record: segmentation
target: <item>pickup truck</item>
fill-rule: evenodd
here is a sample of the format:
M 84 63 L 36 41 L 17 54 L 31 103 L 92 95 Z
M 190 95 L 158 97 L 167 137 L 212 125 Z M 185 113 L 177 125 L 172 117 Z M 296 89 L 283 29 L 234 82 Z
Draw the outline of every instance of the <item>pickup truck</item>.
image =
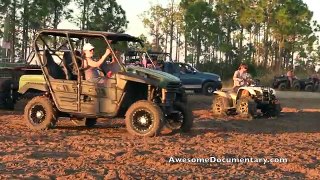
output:
M 141 66 L 149 68 L 154 68 L 168 73 L 180 78 L 183 86 L 186 90 L 192 90 L 196 93 L 201 93 L 207 95 L 213 95 L 213 92 L 222 88 L 221 78 L 219 75 L 212 73 L 202 72 L 193 67 L 189 64 L 185 63 L 175 62 L 171 59 L 170 53 L 160 52 L 148 51 L 147 53 L 142 51 L 129 51 L 125 56 L 125 63 L 128 65 Z M 143 63 L 143 59 L 145 59 L 146 63 Z
M 195 93 L 202 93 L 205 95 L 213 95 L 213 92 L 222 88 L 221 76 L 217 75 L 217 74 L 198 71 L 197 69 L 186 63 L 174 62 L 163 62 L 162 66 L 162 70 L 165 72 L 169 73 L 177 77 L 179 77 L 182 82 L 183 87 L 187 90 L 194 90 Z

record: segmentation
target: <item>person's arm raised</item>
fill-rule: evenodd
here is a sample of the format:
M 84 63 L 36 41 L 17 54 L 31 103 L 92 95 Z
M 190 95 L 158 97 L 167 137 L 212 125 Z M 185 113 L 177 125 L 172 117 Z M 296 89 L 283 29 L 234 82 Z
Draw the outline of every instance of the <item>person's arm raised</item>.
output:
M 110 49 L 106 49 L 106 50 L 105 54 L 101 57 L 102 58 L 97 61 L 93 61 L 90 57 L 90 59 L 88 59 L 88 65 L 92 67 L 99 67 L 111 53 L 111 50 Z

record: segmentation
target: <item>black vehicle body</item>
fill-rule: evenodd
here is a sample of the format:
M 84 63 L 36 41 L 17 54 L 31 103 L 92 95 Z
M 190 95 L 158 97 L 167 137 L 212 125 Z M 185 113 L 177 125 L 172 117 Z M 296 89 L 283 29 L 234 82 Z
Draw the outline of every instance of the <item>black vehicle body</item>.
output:
M 281 90 L 287 90 L 291 89 L 299 91 L 300 90 L 310 91 L 314 91 L 318 88 L 319 84 L 319 80 L 318 80 L 314 78 L 310 78 L 300 79 L 294 78 L 293 81 L 293 85 L 291 88 L 290 83 L 290 82 L 287 76 L 286 75 L 282 75 L 280 76 L 275 76 L 273 82 L 273 88 L 275 88 Z

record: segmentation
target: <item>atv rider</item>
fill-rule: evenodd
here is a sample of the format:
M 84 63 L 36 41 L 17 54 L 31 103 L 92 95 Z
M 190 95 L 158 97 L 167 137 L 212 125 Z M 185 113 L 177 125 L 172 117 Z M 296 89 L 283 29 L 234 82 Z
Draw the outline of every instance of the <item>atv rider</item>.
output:
M 294 69 L 290 69 L 287 73 L 286 75 L 290 83 L 290 87 L 293 87 L 293 80 L 295 77 L 293 70 Z
M 237 92 L 240 87 L 243 86 L 251 84 L 252 81 L 251 76 L 248 72 L 247 74 L 248 67 L 247 65 L 242 63 L 239 67 L 238 70 L 234 72 L 233 79 L 234 82 L 233 89 L 234 92 Z

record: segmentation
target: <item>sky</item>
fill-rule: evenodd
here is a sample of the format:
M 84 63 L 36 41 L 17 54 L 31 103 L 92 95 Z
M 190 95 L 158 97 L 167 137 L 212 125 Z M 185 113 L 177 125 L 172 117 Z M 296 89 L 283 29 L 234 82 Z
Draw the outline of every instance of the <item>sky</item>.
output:
M 134 36 L 139 36 L 143 34 L 149 37 L 148 40 L 151 40 L 148 34 L 148 29 L 144 28 L 141 18 L 139 16 L 144 12 L 150 9 L 151 6 L 156 4 L 160 4 L 164 6 L 166 6 L 173 0 L 117 0 L 117 3 L 125 10 L 127 19 L 129 21 L 128 26 L 126 32 L 127 33 Z M 313 19 L 316 20 L 320 23 L 320 0 L 303 0 L 308 6 L 310 10 L 314 13 L 313 15 Z M 76 25 L 64 20 L 58 27 L 59 28 L 76 29 L 80 29 Z M 180 0 L 174 0 L 175 4 L 176 3 L 180 2 Z M 73 9 L 77 9 L 72 7 L 71 7 Z

